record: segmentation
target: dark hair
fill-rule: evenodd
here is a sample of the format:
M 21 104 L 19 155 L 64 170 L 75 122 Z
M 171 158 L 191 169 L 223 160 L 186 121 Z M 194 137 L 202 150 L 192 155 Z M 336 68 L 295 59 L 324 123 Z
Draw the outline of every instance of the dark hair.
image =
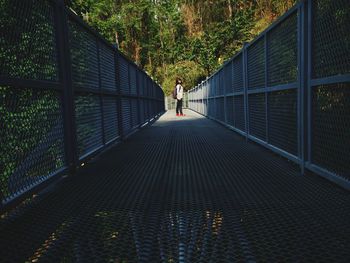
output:
M 182 80 L 180 78 L 176 78 L 176 85 L 182 83 Z

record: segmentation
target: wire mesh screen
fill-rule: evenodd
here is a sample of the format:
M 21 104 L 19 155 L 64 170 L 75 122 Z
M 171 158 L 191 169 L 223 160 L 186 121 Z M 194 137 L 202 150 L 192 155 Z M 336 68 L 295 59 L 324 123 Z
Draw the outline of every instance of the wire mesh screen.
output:
M 223 95 L 224 93 L 224 80 L 223 75 L 224 69 L 221 69 L 219 73 L 218 72 L 217 83 L 217 95 Z
M 222 95 L 221 94 L 221 72 L 220 70 L 216 78 L 214 78 L 214 82 L 215 90 L 214 96 Z
M 242 92 L 244 87 L 243 84 L 243 63 L 242 56 L 240 53 L 233 61 L 233 68 L 232 66 L 233 73 L 232 71 L 233 78 L 232 83 L 233 81 L 233 91 L 236 92 Z
M 117 101 L 115 97 L 111 96 L 104 96 L 103 99 L 103 109 L 104 129 L 104 133 L 106 142 L 108 142 L 118 137 L 119 133 L 118 128 L 118 122 L 117 105 Z
M 198 113 L 199 110 L 199 107 L 200 105 L 198 101 L 195 101 L 194 103 L 194 107 Z
M 186 92 L 184 92 L 183 97 L 183 108 L 188 108 L 188 102 L 189 98 L 188 97 L 188 93 Z
M 126 59 L 122 56 L 118 56 L 119 66 L 118 70 L 119 74 L 119 78 L 120 90 L 122 94 L 130 94 L 129 79 L 129 74 L 128 63 Z
M 138 87 L 137 88 L 139 92 L 139 95 L 142 96 L 144 95 L 144 86 L 145 78 L 143 74 L 138 74 L 137 83 Z
M 154 87 L 152 82 L 150 78 L 148 81 L 148 90 L 147 88 L 148 93 L 148 97 L 152 97 L 153 95 L 153 87 Z
M 40 0 L 29 0 L 25 1 L 17 0 L 2 0 L 0 4 L 0 76 L 13 78 L 58 81 L 58 71 L 57 52 L 55 42 L 55 35 L 53 15 L 53 7 L 48 1 Z
M 204 83 L 189 91 L 196 96 L 190 107 L 197 109 L 202 106 L 204 114 L 222 122 L 224 111 L 226 123 L 236 128 L 249 138 L 300 165 L 302 173 L 306 168 L 350 190 L 350 139 L 349 134 L 350 83 L 350 6 L 348 0 L 331 1 L 327 0 L 316 0 L 312 1 L 300 1 L 279 20 L 269 27 L 251 43 L 246 45 L 234 56 L 230 62 L 211 75 Z M 197 87 L 203 87 L 203 92 L 197 93 Z M 232 82 L 232 90 L 227 84 Z M 224 94 L 225 100 L 221 99 Z
M 141 121 L 153 117 L 165 108 L 162 105 L 163 93 L 160 87 L 155 83 L 140 68 L 124 57 L 111 45 L 68 9 L 64 6 L 63 1 L 41 0 L 0 0 L 0 140 L 1 144 L 0 157 L 0 210 L 3 204 L 8 205 L 16 198 L 22 199 L 30 193 L 45 185 L 35 188 L 42 182 L 57 175 L 67 174 L 75 170 L 81 162 L 98 150 L 104 149 L 106 143 L 112 143 L 120 136 L 119 131 L 129 132 L 131 127 L 137 127 Z M 141 99 L 137 93 L 137 86 L 146 91 L 150 97 L 139 107 Z M 133 99 L 122 97 L 131 93 Z M 126 127 L 117 127 L 120 122 Z M 148 116 L 139 116 L 139 108 L 141 113 Z M 118 94 L 121 89 L 122 95 Z M 120 100 L 124 101 L 119 105 Z
M 224 113 L 225 115 L 224 108 L 224 98 L 217 98 L 215 103 L 216 105 L 216 116 L 215 114 L 216 119 L 217 119 L 221 121 L 225 121 L 225 117 Z
M 214 81 L 213 79 L 209 79 L 209 84 L 208 82 L 209 90 L 208 97 L 212 97 L 216 94 L 214 92 L 215 90 Z
M 147 77 L 144 78 L 143 88 L 142 89 L 143 93 L 142 94 L 147 97 L 148 95 L 148 84 Z
M 153 108 L 153 101 L 149 100 L 148 101 L 148 115 L 150 119 L 152 118 Z
M 152 91 L 151 90 L 152 86 L 151 81 L 149 78 L 147 78 L 146 83 L 146 88 L 147 86 L 146 90 L 146 94 L 148 97 L 151 96 Z
M 80 88 L 84 88 L 99 89 L 99 69 L 97 51 L 97 44 L 96 39 L 81 26 L 74 21 L 70 19 L 68 25 L 69 23 L 69 32 L 70 48 L 72 71 L 73 85 Z
M 138 99 L 131 99 L 131 104 L 132 120 L 132 127 L 135 128 L 137 127 L 139 123 L 138 112 Z
M 149 101 L 150 113 L 150 117 L 151 119 L 155 111 L 155 105 L 154 101 Z
M 312 2 L 313 4 L 313 15 L 312 20 L 313 32 L 312 36 L 313 50 L 312 63 L 313 67 L 312 78 L 319 78 L 341 74 L 350 73 L 350 32 L 349 34 L 350 19 L 349 0 L 343 0 L 332 1 L 324 0 L 316 0 Z
M 265 57 L 264 38 L 262 37 L 248 48 L 248 89 L 252 89 L 261 88 L 265 87 Z
M 1 169 L 0 186 L 0 194 L 3 194 L 5 200 L 39 182 L 65 165 L 63 125 L 62 115 L 60 103 L 60 95 L 58 92 L 49 90 L 44 91 L 27 88 L 21 88 L 6 86 L 0 86 L 0 165 Z
M 234 103 L 234 97 L 230 96 L 225 98 L 226 100 L 225 110 L 226 112 L 226 121 L 228 125 L 234 126 L 234 106 L 233 101 Z
M 244 131 L 246 130 L 245 125 L 245 114 L 244 101 L 244 97 L 243 95 L 241 96 L 234 96 L 234 122 L 235 120 L 234 126 L 238 129 L 242 131 Z
M 153 107 L 153 116 L 157 115 L 154 113 L 156 113 L 158 109 L 158 105 L 156 101 L 152 101 Z
M 268 77 L 268 86 L 273 86 L 279 84 L 284 84 L 294 82 L 297 80 L 297 56 L 298 52 L 297 45 L 297 14 L 296 12 L 289 17 L 270 32 L 267 35 L 267 43 L 268 55 L 267 59 Z
M 268 93 L 269 116 L 269 121 L 268 126 L 269 132 L 269 143 L 292 154 L 296 156 L 298 153 L 298 140 L 297 129 L 298 125 L 297 118 L 297 89 L 291 90 L 277 91 L 269 94 Z
M 153 96 L 151 97 L 155 96 L 155 85 L 152 81 L 150 85 L 151 85 L 150 94 L 150 96 Z
M 149 97 L 151 96 L 151 90 L 152 86 L 150 81 L 151 80 L 147 78 L 146 83 L 146 96 Z
M 212 78 L 211 82 L 212 96 L 213 97 L 217 96 L 216 95 L 217 89 L 217 78 Z
M 207 115 L 210 116 L 211 116 L 213 111 L 212 108 L 212 99 L 208 99 L 207 102 Z
M 201 97 L 203 97 L 203 99 L 207 99 L 208 93 L 208 86 L 206 81 L 202 86 L 201 89 L 202 87 L 202 91 L 201 95 L 202 93 Z
M 214 92 L 213 96 L 217 96 L 221 95 L 220 92 L 220 84 L 221 80 L 220 82 L 221 69 L 213 79 L 214 87 Z
M 205 99 L 203 102 L 203 114 L 208 115 L 208 101 Z
M 249 112 L 249 133 L 254 136 L 260 139 L 265 141 L 266 139 L 266 119 L 265 96 L 264 92 L 259 94 L 249 94 L 248 98 Z
M 145 122 L 146 118 L 145 119 L 144 105 L 144 101 L 145 100 L 141 99 L 139 101 L 139 109 L 140 115 L 139 113 L 140 119 L 140 124 L 143 124 Z
M 224 71 L 225 71 L 223 75 L 225 90 L 224 90 L 226 95 L 227 94 L 233 93 L 232 72 L 232 61 L 225 66 Z
M 123 119 L 122 117 L 123 129 L 124 133 L 127 134 L 129 133 L 132 127 L 132 119 L 130 101 L 129 99 L 124 98 L 122 99 L 122 103 Z
M 208 97 L 212 97 L 213 95 L 213 83 L 212 85 L 213 80 L 211 79 L 208 80 L 208 86 L 207 84 L 208 90 L 207 95 Z
M 156 105 L 155 101 L 150 101 L 151 109 L 151 116 L 154 116 L 154 114 L 156 110 Z
M 75 110 L 77 130 L 78 149 L 79 157 L 81 157 L 99 147 L 103 145 L 102 136 L 102 127 L 101 108 L 100 97 L 92 94 L 80 94 L 75 97 Z
M 208 116 L 213 117 L 215 117 L 215 99 L 208 99 Z
M 176 109 L 176 102 L 175 98 L 174 100 L 172 96 L 168 96 L 167 99 L 167 109 L 170 110 Z
M 148 100 L 144 100 L 144 115 L 146 120 L 149 120 L 150 115 L 149 110 L 149 102 Z
M 149 99 L 148 104 L 148 113 L 150 120 L 152 118 L 153 110 L 153 101 L 150 101 Z
M 153 98 L 156 94 L 155 90 L 156 84 L 154 83 L 152 83 L 151 95 Z
M 100 44 L 99 47 L 100 47 L 99 51 L 100 59 L 100 68 L 101 88 L 104 89 L 113 91 L 117 91 L 115 74 L 116 70 L 115 63 L 115 58 L 113 50 L 109 47 L 103 44 Z
M 217 107 L 216 103 L 216 99 L 214 98 L 212 98 L 211 101 L 211 117 L 215 119 L 216 117 L 217 108 L 215 107 Z
M 313 129 L 312 140 L 312 161 L 316 164 L 326 169 L 344 177 L 350 180 L 350 156 L 349 152 L 350 146 L 350 83 L 339 83 L 341 84 L 323 85 L 314 88 L 312 95 L 312 125 Z
M 130 81 L 130 94 L 135 95 L 137 95 L 137 86 L 136 67 L 132 66 L 129 67 Z

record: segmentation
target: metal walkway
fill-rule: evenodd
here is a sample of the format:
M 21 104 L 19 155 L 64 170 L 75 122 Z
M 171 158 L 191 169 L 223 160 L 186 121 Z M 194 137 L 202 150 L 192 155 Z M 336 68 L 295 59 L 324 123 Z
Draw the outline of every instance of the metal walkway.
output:
M 175 117 L 171 110 L 152 125 L 135 134 L 128 139 L 87 164 L 76 177 L 67 179 L 46 190 L 2 217 L 0 227 L 0 262 L 37 262 L 41 261 L 58 262 L 179 262 L 293 261 L 291 262 L 324 261 L 350 262 L 350 193 L 317 176 L 309 175 L 301 176 L 294 164 L 251 142 L 246 142 L 244 138 L 214 122 L 190 111 L 186 111 L 187 117 Z

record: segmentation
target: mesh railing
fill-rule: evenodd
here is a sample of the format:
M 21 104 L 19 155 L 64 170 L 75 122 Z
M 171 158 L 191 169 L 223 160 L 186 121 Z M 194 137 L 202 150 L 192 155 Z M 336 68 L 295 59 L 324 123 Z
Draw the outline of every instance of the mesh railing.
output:
M 349 131 L 350 123 L 350 30 L 350 7 L 347 0 L 334 1 L 320 0 L 301 1 L 250 43 L 244 46 L 241 51 L 209 78 L 189 91 L 189 108 L 220 122 L 250 139 L 299 164 L 303 173 L 306 168 L 339 184 L 350 190 L 350 135 Z
M 171 96 L 167 96 L 166 98 L 165 96 L 165 106 L 166 110 L 174 110 L 176 109 L 176 105 L 177 103 L 175 99 Z M 189 102 L 188 97 L 188 93 L 186 92 L 184 92 L 183 99 L 183 108 L 188 108 L 188 104 Z
M 51 179 L 63 174 L 72 173 L 88 157 L 131 133 L 164 111 L 164 94 L 160 87 L 144 72 L 112 46 L 74 14 L 65 8 L 62 0 L 5 0 L 1 1 L 0 18 L 0 136 L 1 143 L 0 162 L 0 204 L 8 204 L 23 197 Z

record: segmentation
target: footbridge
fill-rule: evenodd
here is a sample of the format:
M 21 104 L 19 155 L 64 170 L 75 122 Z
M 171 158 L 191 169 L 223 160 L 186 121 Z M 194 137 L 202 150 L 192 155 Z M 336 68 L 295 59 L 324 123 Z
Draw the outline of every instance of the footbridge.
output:
M 218 71 L 188 92 L 188 106 L 184 111 L 185 115 L 177 118 L 161 88 L 155 81 L 73 13 L 59 0 L 0 1 L 0 143 L 0 262 L 332 262 L 350 262 L 350 41 L 350 8 L 347 0 L 329 1 L 325 0 L 301 1 L 221 67 Z

